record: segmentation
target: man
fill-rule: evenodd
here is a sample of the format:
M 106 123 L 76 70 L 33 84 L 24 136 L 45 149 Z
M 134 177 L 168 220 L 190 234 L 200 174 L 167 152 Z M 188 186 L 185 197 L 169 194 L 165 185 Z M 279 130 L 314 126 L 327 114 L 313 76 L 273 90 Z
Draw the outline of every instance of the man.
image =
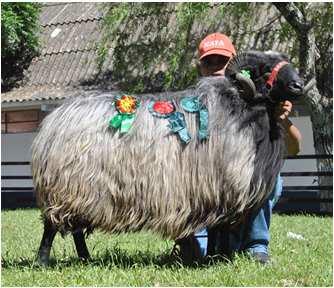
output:
M 270 238 L 269 229 L 272 210 L 281 195 L 282 187 L 282 179 L 278 176 L 275 188 L 269 197 L 261 208 L 250 216 L 248 227 L 241 227 L 240 231 L 229 234 L 229 245 L 235 251 L 247 251 L 257 261 L 264 264 L 269 263 L 270 260 L 268 251 L 268 247 Z M 204 38 L 199 45 L 199 61 L 200 59 L 199 69 L 202 76 L 224 76 L 225 69 L 229 61 L 236 55 L 236 51 L 231 41 L 226 35 L 219 33 L 213 33 Z M 298 153 L 300 149 L 301 135 L 299 131 L 290 121 L 288 117 L 292 109 L 292 104 L 288 101 L 283 101 L 278 108 L 278 117 L 282 124 L 285 130 L 289 155 L 294 155 Z M 197 243 L 198 247 L 194 248 L 199 252 L 202 257 L 207 255 L 208 239 L 208 234 L 206 228 L 195 234 Z M 181 247 L 181 250 L 181 255 L 188 252 L 189 253 L 189 247 L 185 248 L 186 242 Z M 182 251 L 182 249 L 187 249 L 187 252 Z

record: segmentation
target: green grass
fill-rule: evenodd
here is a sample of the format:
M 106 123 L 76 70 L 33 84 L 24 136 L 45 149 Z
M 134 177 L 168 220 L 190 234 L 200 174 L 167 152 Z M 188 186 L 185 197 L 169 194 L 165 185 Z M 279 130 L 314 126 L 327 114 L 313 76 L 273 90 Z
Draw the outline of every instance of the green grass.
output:
M 317 217 L 309 215 L 287 216 L 274 215 L 271 230 L 272 239 L 270 244 L 273 263 L 269 266 L 262 266 L 241 255 L 237 255 L 233 262 L 225 263 L 218 260 L 206 265 L 191 267 L 185 267 L 169 256 L 173 245 L 172 241 L 163 240 L 156 235 L 146 232 L 132 234 L 108 235 L 96 232 L 88 238 L 87 243 L 93 260 L 86 264 L 80 262 L 77 258 L 72 237 L 68 236 L 63 239 L 58 233 L 55 239 L 51 254 L 52 260 L 51 266 L 47 268 L 36 267 L 34 260 L 42 234 L 42 226 L 39 215 L 39 211 L 35 209 L 2 211 L 1 243 L 2 247 L 2 269 L 1 286 L 329 286 L 333 286 L 332 273 L 332 217 Z M 306 240 L 297 240 L 286 237 L 289 231 L 302 235 Z

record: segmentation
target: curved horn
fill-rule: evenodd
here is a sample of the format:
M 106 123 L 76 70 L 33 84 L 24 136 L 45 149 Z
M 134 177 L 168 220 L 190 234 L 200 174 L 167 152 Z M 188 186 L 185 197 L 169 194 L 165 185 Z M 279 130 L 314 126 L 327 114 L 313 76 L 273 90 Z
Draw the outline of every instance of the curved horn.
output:
M 256 88 L 254 82 L 249 78 L 240 73 L 237 73 L 236 75 L 236 79 L 240 84 L 244 91 L 244 96 L 247 98 L 254 98 L 256 95 Z

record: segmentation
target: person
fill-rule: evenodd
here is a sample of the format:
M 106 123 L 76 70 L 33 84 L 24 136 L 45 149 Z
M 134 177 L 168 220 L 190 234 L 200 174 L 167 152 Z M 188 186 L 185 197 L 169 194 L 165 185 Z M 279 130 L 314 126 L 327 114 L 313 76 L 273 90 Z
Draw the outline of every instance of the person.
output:
M 235 232 L 228 233 L 228 240 L 230 249 L 234 251 L 246 251 L 255 260 L 265 265 L 270 262 L 268 247 L 270 239 L 269 227 L 273 208 L 279 199 L 282 191 L 282 180 L 279 174 L 277 178 L 275 187 L 270 195 L 263 205 L 256 211 L 251 214 L 247 226 L 243 225 Z M 236 54 L 235 48 L 228 36 L 220 33 L 214 33 L 205 37 L 200 43 L 198 51 L 199 53 L 199 68 L 201 76 L 223 76 L 228 63 Z M 292 124 L 288 117 L 292 110 L 292 103 L 288 101 L 283 101 L 279 106 L 277 110 L 278 119 L 282 124 L 286 133 L 286 139 L 289 155 L 295 155 L 300 151 L 301 135 L 297 127 Z M 181 247 L 181 255 L 184 255 L 192 249 L 197 250 L 196 255 L 203 257 L 207 255 L 210 238 L 206 229 L 197 232 L 190 242 L 185 241 Z M 192 248 L 187 247 L 187 244 L 191 244 Z

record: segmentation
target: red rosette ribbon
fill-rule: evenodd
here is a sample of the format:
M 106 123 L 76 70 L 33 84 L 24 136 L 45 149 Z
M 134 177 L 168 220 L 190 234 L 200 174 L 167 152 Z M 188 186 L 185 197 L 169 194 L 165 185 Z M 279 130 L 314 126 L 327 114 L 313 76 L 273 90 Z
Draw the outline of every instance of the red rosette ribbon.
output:
M 170 114 L 174 112 L 175 108 L 172 102 L 168 101 L 156 101 L 153 105 L 153 111 L 157 113 L 162 115 L 166 115 Z

